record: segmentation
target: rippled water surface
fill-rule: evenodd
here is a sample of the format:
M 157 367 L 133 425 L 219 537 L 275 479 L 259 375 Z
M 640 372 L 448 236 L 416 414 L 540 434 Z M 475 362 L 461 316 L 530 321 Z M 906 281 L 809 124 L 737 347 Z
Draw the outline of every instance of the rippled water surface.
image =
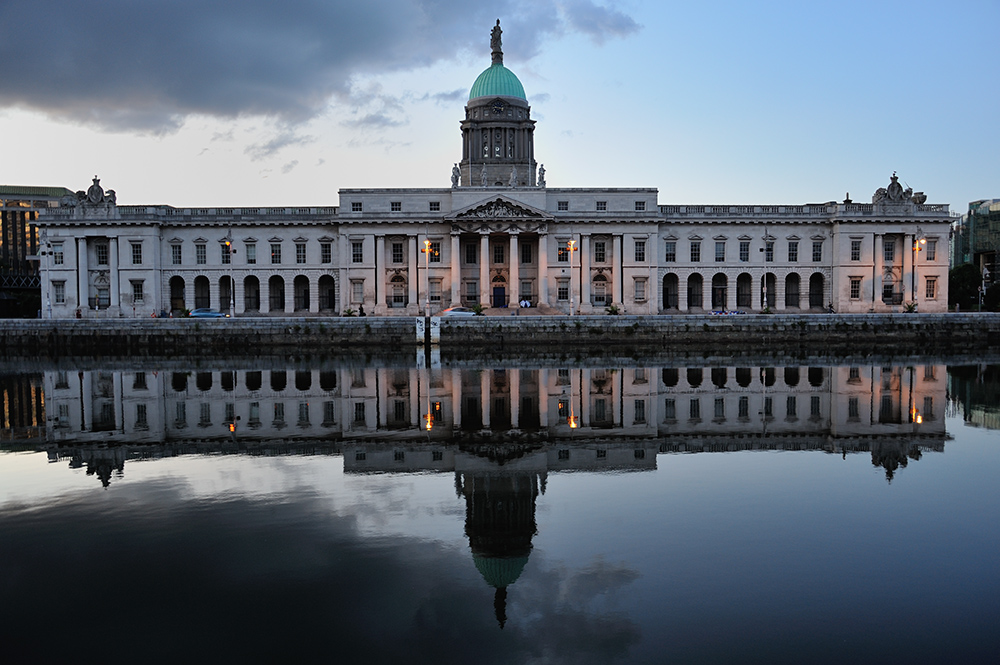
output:
M 0 621 L 11 662 L 295 662 L 434 663 L 995 662 L 1000 614 L 1000 428 L 997 367 L 948 367 L 943 363 L 913 366 L 571 368 L 437 369 L 322 367 L 74 370 L 3 374 L 4 420 L 0 445 Z

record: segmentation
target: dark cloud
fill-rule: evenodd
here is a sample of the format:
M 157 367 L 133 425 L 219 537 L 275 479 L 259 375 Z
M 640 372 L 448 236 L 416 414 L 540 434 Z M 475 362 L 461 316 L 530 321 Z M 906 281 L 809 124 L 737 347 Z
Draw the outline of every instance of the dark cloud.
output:
M 274 155 L 284 148 L 291 146 L 308 144 L 314 140 L 314 137 L 299 134 L 293 129 L 285 127 L 279 130 L 277 134 L 265 141 L 251 144 L 245 148 L 244 153 L 253 161 L 259 161 Z
M 596 42 L 633 32 L 639 27 L 626 15 L 586 0 L 564 3 L 557 0 L 497 0 L 490 4 L 450 0 L 283 0 L 244 0 L 238 4 L 222 0 L 6 0 L 0 4 L 0 107 L 21 107 L 108 129 L 163 133 L 174 130 L 191 114 L 231 118 L 250 115 L 272 116 L 293 124 L 315 116 L 332 97 L 347 97 L 356 76 L 409 70 L 471 52 L 488 61 L 488 32 L 498 16 L 502 21 L 506 58 L 514 62 L 535 56 L 545 40 L 572 31 L 584 32 Z

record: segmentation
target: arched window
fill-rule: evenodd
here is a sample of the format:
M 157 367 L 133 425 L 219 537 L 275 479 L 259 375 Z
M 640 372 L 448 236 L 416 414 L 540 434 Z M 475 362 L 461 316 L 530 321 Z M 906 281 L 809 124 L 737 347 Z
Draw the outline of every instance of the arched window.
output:
M 592 304 L 596 306 L 603 306 L 609 302 L 607 295 L 608 289 L 608 282 L 606 277 L 602 274 L 594 276 L 592 284 Z

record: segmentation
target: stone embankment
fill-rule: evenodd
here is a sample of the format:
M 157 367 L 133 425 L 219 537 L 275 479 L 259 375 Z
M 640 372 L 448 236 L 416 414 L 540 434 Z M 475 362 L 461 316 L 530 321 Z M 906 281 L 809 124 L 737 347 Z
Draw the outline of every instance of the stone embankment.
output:
M 671 352 L 756 353 L 803 355 L 841 354 L 914 355 L 990 352 L 1000 351 L 1000 314 L 932 314 L 854 315 L 816 315 L 660 316 L 530 316 L 445 317 L 428 320 L 413 317 L 176 319 L 64 320 L 0 320 L 0 357 L 13 358 L 49 357 L 193 357 L 300 354 L 335 355 L 366 352 L 412 358 L 413 351 L 427 344 L 439 348 L 443 356 L 464 357 L 504 353 L 594 355 L 621 355 Z

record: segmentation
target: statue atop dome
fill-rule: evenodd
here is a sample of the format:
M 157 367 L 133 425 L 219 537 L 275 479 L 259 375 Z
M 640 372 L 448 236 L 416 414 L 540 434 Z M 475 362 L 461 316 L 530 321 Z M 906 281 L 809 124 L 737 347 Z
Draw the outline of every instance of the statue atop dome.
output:
M 492 63 L 503 65 L 503 57 L 501 41 L 502 30 L 500 27 L 500 21 L 498 18 L 497 21 L 491 32 L 491 39 L 490 41 L 492 53 Z

